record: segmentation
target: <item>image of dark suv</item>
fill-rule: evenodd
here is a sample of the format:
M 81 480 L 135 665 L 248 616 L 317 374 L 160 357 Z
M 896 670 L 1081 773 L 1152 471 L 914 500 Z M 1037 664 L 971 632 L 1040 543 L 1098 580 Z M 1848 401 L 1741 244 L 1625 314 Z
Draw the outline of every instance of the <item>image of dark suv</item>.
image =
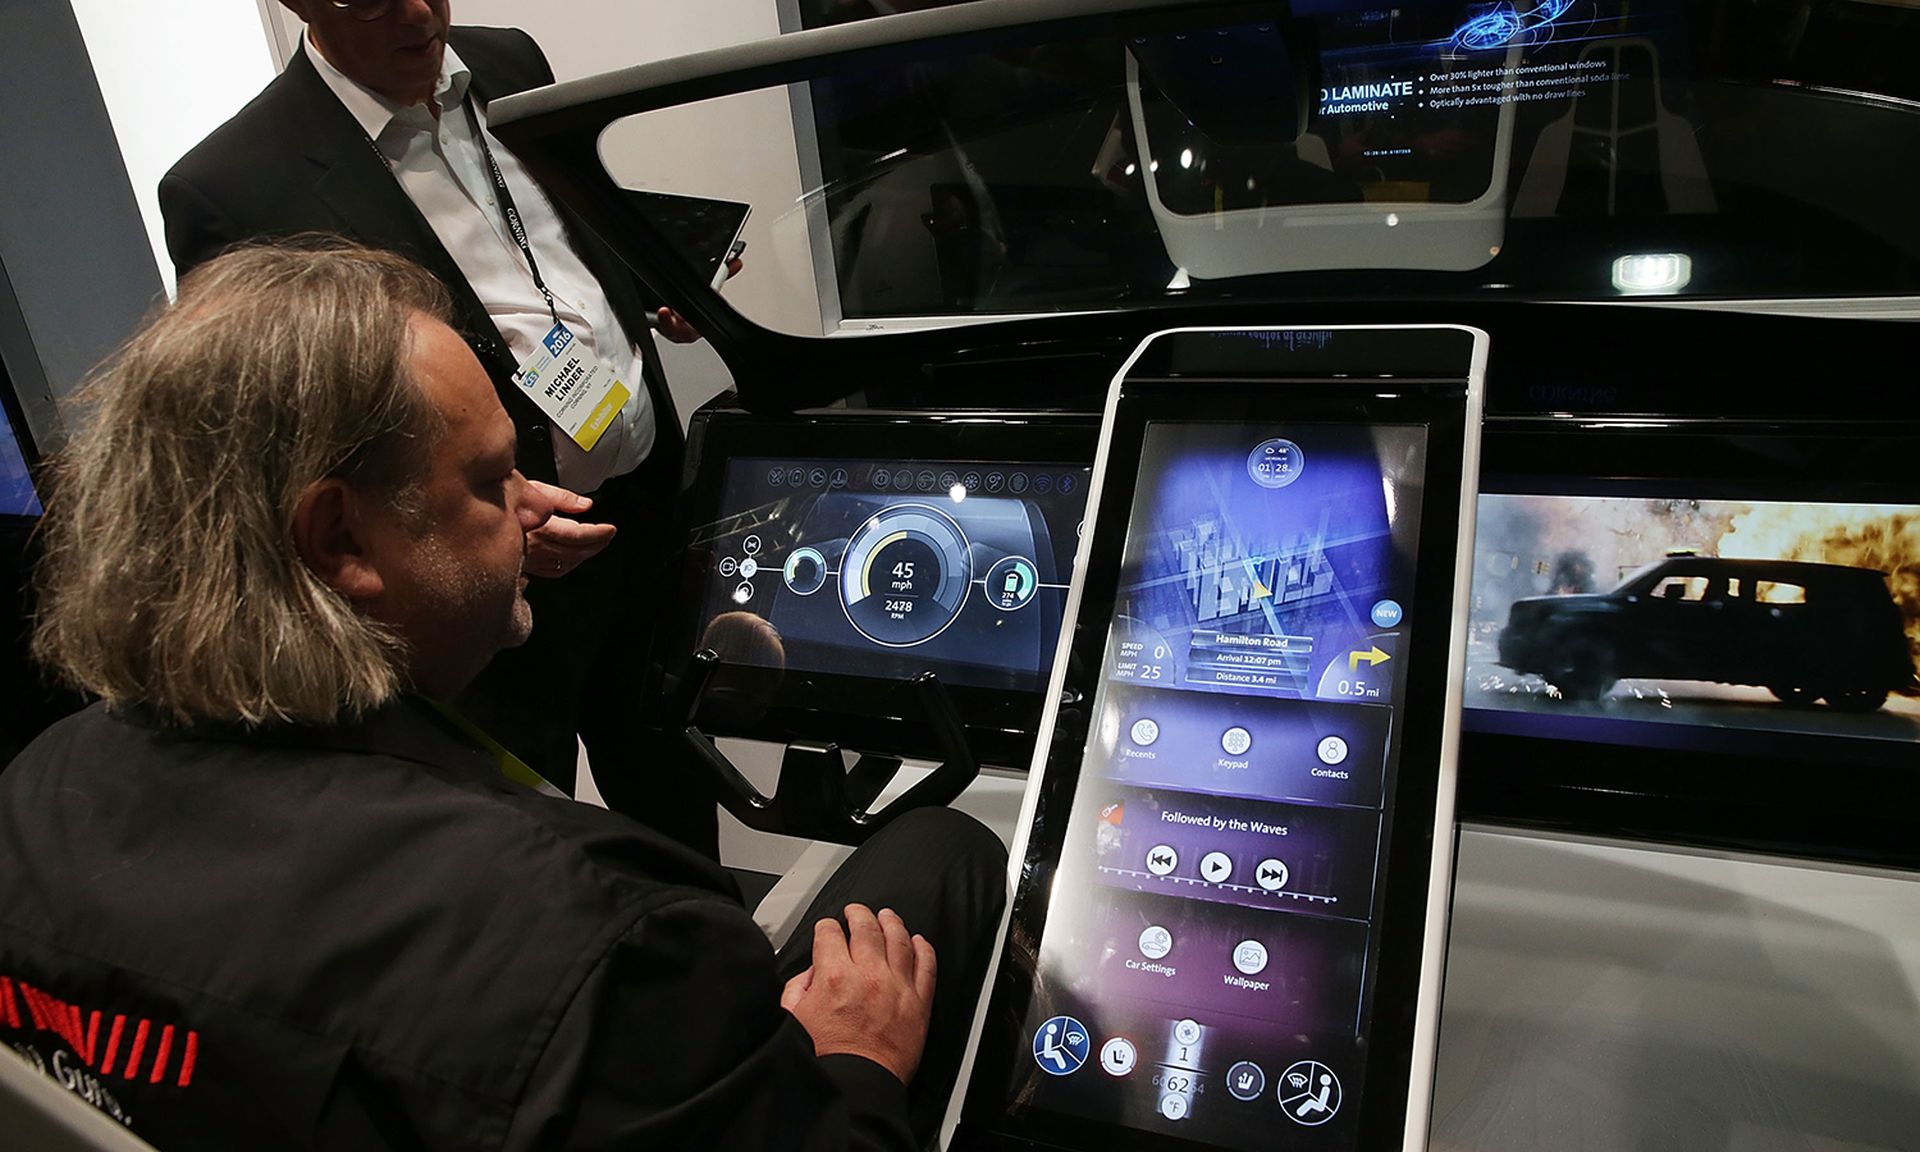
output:
M 1679 554 L 1636 571 L 1609 593 L 1531 597 L 1514 602 L 1498 642 L 1499 663 L 1515 671 L 1540 675 L 1569 700 L 1602 698 L 1621 677 L 1708 681 L 1765 687 L 1785 703 L 1806 704 L 1822 699 L 1838 710 L 1868 712 L 1881 708 L 1890 692 L 1913 688 L 1916 676 L 1901 613 L 1890 594 L 1884 573 L 1871 569 L 1817 563 L 1724 559 Z

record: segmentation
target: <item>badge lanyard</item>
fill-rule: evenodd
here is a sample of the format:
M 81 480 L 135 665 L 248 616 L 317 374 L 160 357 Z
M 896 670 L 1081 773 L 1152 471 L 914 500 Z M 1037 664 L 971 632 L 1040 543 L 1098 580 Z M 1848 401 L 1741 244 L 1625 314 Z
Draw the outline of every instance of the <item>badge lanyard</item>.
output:
M 564 326 L 558 316 L 556 297 L 545 282 L 531 248 L 524 222 L 502 172 L 486 139 L 486 135 L 470 96 L 462 98 L 462 108 L 466 114 L 477 144 L 485 160 L 496 199 L 502 209 L 509 232 L 527 264 L 535 286 L 543 296 L 555 326 Z M 363 139 L 391 172 L 393 164 L 372 136 L 363 132 Z
M 470 98 L 460 101 L 489 172 L 496 202 L 500 206 L 509 231 L 549 309 L 552 327 L 515 369 L 514 382 L 531 401 L 583 451 L 592 452 L 632 398 L 632 391 L 578 339 L 558 315 L 556 297 L 544 280 L 530 244 L 526 226 L 487 139 L 474 104 Z M 369 145 L 391 169 L 391 164 L 369 135 Z
M 535 285 L 542 294 L 555 325 L 561 326 L 554 295 L 543 279 L 531 248 L 525 226 L 504 176 L 486 139 L 485 133 L 470 96 L 462 99 L 462 104 L 477 143 L 486 162 L 497 199 L 502 209 L 509 231 L 527 263 Z

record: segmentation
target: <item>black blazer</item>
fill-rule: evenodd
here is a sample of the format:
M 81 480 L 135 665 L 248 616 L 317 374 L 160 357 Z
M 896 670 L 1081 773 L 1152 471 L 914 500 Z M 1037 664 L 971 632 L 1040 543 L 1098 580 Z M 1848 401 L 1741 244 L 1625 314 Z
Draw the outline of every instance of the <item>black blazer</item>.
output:
M 303 51 L 263 92 L 180 160 L 164 177 L 158 189 L 169 253 L 181 275 L 239 241 L 309 232 L 331 232 L 409 257 L 440 278 L 454 297 L 455 323 L 490 374 L 519 433 L 519 467 L 530 478 L 553 480 L 552 434 L 544 413 L 513 384 L 514 358 L 456 263 Z M 568 207 L 555 202 L 576 251 L 600 283 L 617 318 L 640 347 L 658 428 L 654 448 L 640 472 L 650 488 L 665 493 L 677 482 L 684 439 L 647 322 L 650 306 L 630 269 Z M 471 72 L 470 94 L 483 109 L 491 99 L 554 83 L 552 71 L 535 41 L 518 29 L 453 28 L 449 41 Z

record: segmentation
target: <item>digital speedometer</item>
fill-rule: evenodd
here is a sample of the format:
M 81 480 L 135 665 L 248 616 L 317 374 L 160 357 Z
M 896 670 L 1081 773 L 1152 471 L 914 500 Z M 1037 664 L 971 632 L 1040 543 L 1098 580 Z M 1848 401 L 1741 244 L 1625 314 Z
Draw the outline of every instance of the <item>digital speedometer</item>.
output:
M 890 647 L 906 647 L 924 643 L 945 631 L 963 607 L 973 576 L 969 542 L 954 518 L 929 504 L 909 503 L 886 507 L 866 521 L 850 538 L 840 572 L 841 598 L 851 625 L 870 641 Z

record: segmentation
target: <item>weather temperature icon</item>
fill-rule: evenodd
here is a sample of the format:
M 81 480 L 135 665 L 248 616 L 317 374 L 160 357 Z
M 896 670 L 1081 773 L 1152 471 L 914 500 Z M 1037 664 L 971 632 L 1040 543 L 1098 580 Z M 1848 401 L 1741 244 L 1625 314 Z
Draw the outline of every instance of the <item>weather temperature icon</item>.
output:
M 1284 438 L 1273 438 L 1260 443 L 1249 454 L 1247 461 L 1248 474 L 1256 484 L 1269 489 L 1285 488 L 1298 480 L 1304 467 L 1304 455 L 1297 444 Z

